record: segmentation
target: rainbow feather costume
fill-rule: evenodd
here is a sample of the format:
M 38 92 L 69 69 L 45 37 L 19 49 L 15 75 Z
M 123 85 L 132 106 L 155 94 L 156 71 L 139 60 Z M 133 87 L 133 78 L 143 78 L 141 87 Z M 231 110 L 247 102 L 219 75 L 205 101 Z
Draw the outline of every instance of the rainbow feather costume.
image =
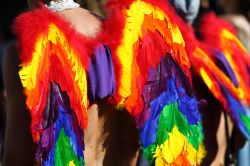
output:
M 24 92 L 26 96 L 26 103 L 31 115 L 31 129 L 33 140 L 38 146 L 36 156 L 39 165 L 80 165 L 84 165 L 84 144 L 83 140 L 84 136 L 84 130 L 88 123 L 87 111 L 90 102 L 97 98 L 101 99 L 112 94 L 115 88 L 115 84 L 110 51 L 106 46 L 93 39 L 89 39 L 73 30 L 70 25 L 57 15 L 51 12 L 47 8 L 43 7 L 31 12 L 24 13 L 17 18 L 15 24 L 15 31 L 17 32 L 20 50 L 20 57 L 22 62 L 19 74 L 24 88 Z M 99 82 L 96 82 L 96 78 L 99 78 Z
M 203 15 L 201 21 L 200 34 L 202 39 L 199 41 L 194 35 L 191 28 L 186 25 L 181 20 L 177 20 L 178 24 L 181 28 L 181 30 L 184 35 L 185 41 L 190 41 L 187 45 L 187 51 L 195 73 L 201 78 L 215 98 L 219 101 L 222 106 L 229 114 L 235 123 L 246 137 L 246 138 L 250 139 L 250 121 L 249 110 L 250 102 L 249 104 L 250 80 L 249 71 L 250 63 L 250 59 L 246 50 L 236 36 L 235 37 L 236 32 L 227 22 L 216 17 L 214 13 L 210 12 Z M 212 21 L 213 26 L 209 25 Z
M 177 15 L 172 12 L 174 20 L 178 25 L 183 35 L 185 41 L 188 41 L 186 45 L 186 50 L 194 72 L 194 74 L 199 76 L 212 94 L 220 103 L 224 109 L 228 112 L 232 119 L 242 132 L 246 138 L 250 139 L 250 119 L 249 110 L 250 102 L 249 104 L 250 80 L 249 71 L 250 63 L 250 59 L 246 50 L 239 40 L 237 39 L 235 30 L 230 24 L 223 20 L 216 17 L 214 13 L 210 12 L 203 15 L 201 21 L 201 25 L 199 28 L 200 40 L 195 36 L 192 28 L 188 25 Z M 174 10 L 168 3 L 169 11 Z
M 203 132 L 200 115 L 198 109 L 198 102 L 193 94 L 190 73 L 190 62 L 185 48 L 186 44 L 180 30 L 166 4 L 165 0 L 137 0 L 119 1 L 113 0 L 108 3 L 110 17 L 103 24 L 103 32 L 95 39 L 89 39 L 73 30 L 64 20 L 44 7 L 31 12 L 25 13 L 17 18 L 15 25 L 20 47 L 21 69 L 19 74 L 27 97 L 26 103 L 32 117 L 31 130 L 34 142 L 38 143 L 37 158 L 39 165 L 84 165 L 84 151 L 83 132 L 88 123 L 87 110 L 90 102 L 98 98 L 102 99 L 108 97 L 110 102 L 118 108 L 125 108 L 136 121 L 141 140 L 141 160 L 148 164 L 163 165 L 200 165 L 205 153 L 203 146 Z
M 112 51 L 113 59 L 116 70 L 116 90 L 113 96 L 114 101 L 131 113 L 137 123 L 138 127 L 140 131 L 142 160 L 142 165 L 149 165 L 153 163 L 157 165 L 199 165 L 204 157 L 205 152 L 202 144 L 203 140 L 203 133 L 201 124 L 201 120 L 198 109 L 198 103 L 193 94 L 190 75 L 190 64 L 185 47 L 186 44 L 183 38 L 178 26 L 171 17 L 171 12 L 169 12 L 165 0 L 131 0 L 129 1 L 110 1 L 108 5 L 111 15 L 110 20 L 118 25 L 112 29 L 108 20 L 105 30 L 110 34 L 118 34 L 115 40 L 108 41 Z
M 250 95 L 249 97 L 250 89 L 250 60 L 249 55 L 244 47 L 241 43 L 236 36 L 235 30 L 226 22 L 218 18 L 212 13 L 208 13 L 203 16 L 201 29 L 207 29 L 207 32 L 201 30 L 201 34 L 203 37 L 202 41 L 210 47 L 212 47 L 212 53 L 209 58 L 213 60 L 215 64 L 212 68 L 201 73 L 203 79 L 206 84 L 215 97 L 221 102 L 224 108 L 231 116 L 234 121 L 238 126 L 246 138 L 250 139 L 250 116 L 249 112 L 250 104 Z M 209 28 L 207 22 L 213 22 L 214 26 Z M 205 19 L 206 18 L 206 23 L 204 19 Z M 222 72 L 218 71 L 221 70 Z

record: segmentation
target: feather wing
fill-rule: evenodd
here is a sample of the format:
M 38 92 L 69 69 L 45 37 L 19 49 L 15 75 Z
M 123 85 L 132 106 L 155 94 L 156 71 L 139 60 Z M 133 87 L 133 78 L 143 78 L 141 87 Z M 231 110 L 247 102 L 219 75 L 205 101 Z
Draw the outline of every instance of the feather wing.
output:
M 200 73 L 203 79 L 212 93 L 222 104 L 224 108 L 231 116 L 234 121 L 246 137 L 250 139 L 250 123 L 249 108 L 250 102 L 249 98 L 250 86 L 250 78 L 249 74 L 250 60 L 248 53 L 244 47 L 235 35 L 234 29 L 226 22 L 218 18 L 212 13 L 208 13 L 203 16 L 207 21 L 202 20 L 201 33 L 204 41 L 208 46 L 213 48 L 210 54 L 204 55 L 198 58 L 206 56 L 203 60 L 204 61 Z M 194 53 L 197 59 L 201 52 L 197 50 Z M 207 22 L 213 22 L 215 26 L 208 26 Z M 203 30 L 206 29 L 206 32 Z
M 20 45 L 21 69 L 19 73 L 20 77 L 26 96 L 26 103 L 31 115 L 31 129 L 34 142 L 38 143 L 37 158 L 38 162 L 43 165 L 63 165 L 67 163 L 73 165 L 84 165 L 83 151 L 84 147 L 83 140 L 83 130 L 87 125 L 88 120 L 86 110 L 88 106 L 87 91 L 87 81 L 86 72 L 90 61 L 91 47 L 93 44 L 89 40 L 78 34 L 64 21 L 44 7 L 34 11 L 23 14 L 17 18 L 15 25 Z M 33 24 L 35 22 L 39 22 L 39 25 Z
M 213 13 L 206 13 L 203 17 L 200 29 L 200 33 L 203 40 L 198 41 L 194 34 L 193 30 L 180 19 L 176 20 L 186 41 L 189 41 L 186 46 L 189 58 L 195 73 L 199 75 L 215 98 L 219 101 L 226 111 L 227 111 L 246 137 L 249 138 L 249 132 L 250 134 L 249 125 L 250 120 L 249 117 L 249 84 L 249 57 L 245 49 L 235 35 L 234 29 L 226 22 L 217 18 Z M 214 23 L 212 27 L 210 23 Z M 174 17 L 178 18 L 178 16 Z
M 114 29 L 109 25 L 106 30 L 111 34 L 118 35 L 110 43 L 113 55 L 115 67 L 117 87 L 114 97 L 117 103 L 126 108 L 136 120 L 140 132 L 142 148 L 143 158 L 146 158 L 148 163 L 154 163 L 158 165 L 168 165 L 172 164 L 187 165 L 194 165 L 199 164 L 204 156 L 204 150 L 202 144 L 203 138 L 201 122 L 200 116 L 198 110 L 198 103 L 192 94 L 191 80 L 189 71 L 190 69 L 190 64 L 185 47 L 185 43 L 181 33 L 177 25 L 173 22 L 171 14 L 173 11 L 168 8 L 165 1 L 159 0 L 154 1 L 148 0 L 135 0 L 131 1 L 109 1 L 112 15 L 110 19 L 115 20 L 119 19 L 120 27 L 122 27 L 122 31 Z

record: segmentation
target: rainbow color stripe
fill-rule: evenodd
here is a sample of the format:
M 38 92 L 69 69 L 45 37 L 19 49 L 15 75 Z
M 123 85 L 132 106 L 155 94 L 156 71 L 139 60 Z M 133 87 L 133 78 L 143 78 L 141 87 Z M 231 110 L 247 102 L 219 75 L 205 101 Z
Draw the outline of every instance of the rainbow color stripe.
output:
M 112 49 L 113 55 L 118 62 L 114 64 L 120 64 L 115 67 L 121 69 L 121 73 L 117 79 L 117 93 L 121 99 L 118 103 L 134 116 L 139 125 L 143 158 L 145 158 L 149 164 L 155 163 L 157 165 L 199 165 L 205 155 L 205 151 L 202 144 L 203 138 L 203 134 L 200 116 L 198 111 L 196 99 L 186 94 L 185 91 L 191 91 L 190 74 L 190 64 L 186 50 L 186 44 L 176 23 L 170 19 L 166 10 L 166 3 L 160 0 L 154 1 L 133 0 L 123 5 L 117 2 L 117 7 L 124 18 L 124 24 L 121 41 L 117 41 L 118 45 Z M 161 2 L 162 6 L 155 5 L 155 2 Z M 157 74 L 152 74 L 150 70 L 154 70 Z M 165 75 L 157 75 L 161 73 L 165 73 Z M 153 79 L 150 75 L 155 75 Z M 180 83 L 184 87 L 179 87 Z M 147 85 L 153 82 L 153 85 Z M 186 119 L 193 119 L 189 121 Z
M 202 49 L 198 46 L 193 50 L 189 57 L 192 64 L 216 99 L 221 103 L 223 107 L 230 115 L 234 121 L 238 126 L 246 138 L 250 139 L 250 117 L 249 112 L 250 102 L 250 98 L 249 94 L 250 90 L 250 70 L 249 72 L 250 64 L 250 59 L 248 53 L 244 47 L 232 31 L 228 25 L 218 18 L 212 13 L 208 13 L 203 17 L 206 17 L 206 21 L 201 28 L 205 29 L 207 28 L 209 32 L 202 31 L 203 41 L 208 47 L 204 49 Z M 211 20 L 215 24 L 210 31 L 208 27 L 207 22 L 211 22 Z M 201 46 L 200 42 L 197 44 Z
M 155 100 L 162 100 L 159 102 L 166 102 L 166 104 L 163 108 L 159 115 L 157 130 L 156 139 L 151 142 L 154 142 L 147 146 L 149 143 L 145 143 L 145 148 L 143 152 L 146 158 L 151 162 L 155 161 L 155 165 L 169 165 L 173 164 L 188 165 L 193 165 L 200 164 L 205 154 L 204 148 L 202 144 L 203 139 L 201 122 L 191 125 L 188 121 L 186 117 L 181 113 L 178 102 L 179 99 L 173 103 L 173 101 L 168 101 L 163 97 L 161 96 Z M 143 128 L 141 135 L 142 134 L 148 134 L 148 128 Z M 173 94 L 164 93 L 161 95 L 167 95 L 174 96 Z M 145 126 L 151 125 L 146 122 Z M 152 111 L 157 109 L 151 107 Z M 146 135 L 142 136 L 146 138 Z M 164 105 L 163 103 L 160 104 Z
M 224 108 L 231 116 L 240 129 L 247 138 L 250 138 L 250 119 L 248 111 L 250 106 L 249 99 L 250 86 L 249 85 L 250 81 L 249 72 L 250 63 L 246 53 L 243 53 L 244 49 L 240 49 L 242 45 L 234 46 L 237 51 L 232 49 L 229 45 L 224 45 L 223 49 L 221 49 L 222 53 L 218 52 L 213 55 L 209 55 L 199 48 L 198 47 L 194 50 L 192 60 L 193 58 L 194 67 L 196 68 L 204 82 L 215 97 L 219 101 L 220 101 Z M 220 59 L 223 58 L 222 64 L 229 67 L 223 70 L 215 64 L 215 59 Z M 232 43 L 232 41 L 228 41 L 225 37 L 221 36 L 224 43 L 228 42 Z M 224 30 L 223 34 L 224 33 L 232 35 L 229 31 Z M 234 37 L 235 43 L 240 42 Z M 238 57 L 237 60 L 234 58 L 237 54 Z M 242 51 L 241 53 L 238 51 Z M 238 52 L 238 54 L 234 53 Z M 227 74 L 230 73 L 230 75 Z
M 124 24 L 121 41 L 117 41 L 117 46 L 112 49 L 114 64 L 120 64 L 114 67 L 114 71 L 121 71 L 121 75 L 116 79 L 117 89 L 115 94 L 122 98 L 119 102 L 135 119 L 141 132 L 141 142 L 144 156 L 150 163 L 154 162 L 158 165 L 172 165 L 176 164 L 189 165 L 199 165 L 204 156 L 202 127 L 196 99 L 193 97 L 190 76 L 190 63 L 185 49 L 186 45 L 179 28 L 168 15 L 166 8 L 155 5 L 152 1 L 133 0 L 129 6 L 119 10 L 124 17 Z M 38 152 L 43 163 L 49 165 L 59 165 L 63 164 L 72 165 L 84 165 L 83 151 L 84 147 L 82 130 L 86 127 L 88 120 L 86 111 L 88 104 L 87 93 L 86 64 L 82 54 L 72 44 L 62 27 L 50 21 L 47 26 L 47 30 L 40 33 L 35 40 L 34 47 L 30 60 L 22 62 L 20 75 L 27 99 L 26 103 L 30 111 L 32 119 L 31 129 L 34 141 L 40 144 L 46 143 L 45 148 L 41 146 Z M 152 80 L 150 70 L 154 70 L 158 74 L 163 74 L 153 78 L 158 80 L 156 88 L 157 93 L 151 92 L 149 84 Z M 151 135 L 155 138 L 149 141 L 145 139 Z M 153 128 L 146 128 L 151 122 Z M 156 0 L 163 4 L 164 0 Z M 156 70 L 162 68 L 163 73 Z M 51 107 L 47 103 L 56 105 Z M 145 86 L 149 87 L 147 92 Z M 44 122 L 45 118 L 49 120 Z M 157 115 L 156 119 L 153 114 Z
M 166 64 L 162 62 L 167 62 L 163 58 L 159 67 L 160 67 L 160 73 L 166 73 L 169 69 L 160 66 L 164 65 L 171 66 L 171 70 L 176 71 L 171 75 L 169 75 L 165 78 L 168 78 L 165 86 L 165 90 L 156 98 L 151 101 L 150 102 L 149 114 L 147 119 L 140 129 L 140 134 L 143 150 L 142 149 L 143 156 L 147 159 L 150 164 L 154 163 L 157 165 L 169 165 L 173 164 L 186 165 L 199 165 L 204 157 L 205 153 L 203 145 L 203 135 L 200 115 L 198 109 L 198 104 L 196 99 L 188 96 L 182 86 L 179 86 L 180 83 L 184 85 L 186 83 L 177 80 L 181 78 L 177 78 L 180 73 L 176 70 L 178 67 L 168 61 Z M 159 68 L 155 69 L 159 72 Z M 145 114 L 148 114 L 146 110 Z
M 137 104 L 137 100 L 138 96 L 133 96 L 138 94 L 138 88 L 132 87 L 135 81 L 133 77 L 134 77 L 135 73 L 146 75 L 148 75 L 140 72 L 144 71 L 148 71 L 150 67 L 154 67 L 160 62 L 160 57 L 165 56 L 165 52 L 173 52 L 173 56 L 181 65 L 188 75 L 190 64 L 185 49 L 185 43 L 178 27 L 175 23 L 174 25 L 169 18 L 163 10 L 149 3 L 139 0 L 134 0 L 130 5 L 128 9 L 124 11 L 123 15 L 125 16 L 125 24 L 123 32 L 123 37 L 121 42 L 114 51 L 114 55 L 117 56 L 120 63 L 122 72 L 121 73 L 120 80 L 117 81 L 118 87 L 117 89 L 118 93 L 123 99 L 120 104 L 124 103 L 125 99 L 132 97 L 133 101 L 129 100 L 125 103 L 127 110 L 133 114 L 138 114 L 136 113 L 132 113 L 131 107 Z M 153 45 L 151 49 L 155 49 L 155 53 L 151 52 L 153 53 L 147 58 L 153 58 L 153 54 L 155 56 L 152 60 L 148 66 L 138 66 L 139 62 L 138 62 L 141 55 L 138 51 L 139 51 L 138 45 L 141 41 L 146 42 L 146 38 L 150 35 L 149 31 L 153 33 L 158 32 L 161 36 L 161 40 L 163 41 L 163 45 L 160 43 L 155 43 L 155 46 L 151 43 L 145 43 L 147 44 L 151 44 Z M 144 51 L 150 51 L 146 47 L 141 49 Z
M 64 165 L 73 165 L 80 166 L 84 164 L 84 158 L 83 153 L 84 145 L 82 140 L 83 132 L 79 127 L 76 121 L 74 112 L 68 107 L 70 107 L 67 102 L 68 98 L 66 94 L 62 93 L 58 85 L 54 83 L 51 86 L 50 95 L 50 100 L 51 102 L 49 106 L 53 108 L 45 110 L 44 115 L 47 114 L 50 118 L 46 121 L 47 125 L 41 135 L 41 139 L 39 142 L 40 147 L 38 148 L 37 155 L 41 155 L 44 161 L 43 165 L 48 166 L 55 165 L 59 166 Z
M 83 137 L 83 130 L 86 126 L 88 122 L 88 119 L 86 110 L 88 106 L 87 91 L 86 66 L 84 66 L 78 52 L 69 42 L 62 31 L 53 22 L 48 25 L 47 33 L 40 33 L 34 45 L 34 50 L 30 61 L 21 64 L 21 69 L 19 73 L 27 98 L 26 100 L 26 104 L 29 109 L 32 118 L 31 127 L 34 142 L 38 143 L 37 157 L 37 161 L 41 162 L 41 165 L 70 165 L 84 165 L 84 159 L 83 152 L 84 148 Z
M 181 31 L 186 42 L 186 49 L 188 53 L 188 57 L 191 63 L 195 75 L 199 75 L 210 91 L 228 113 L 246 137 L 250 139 L 250 126 L 249 105 L 250 79 L 249 75 L 250 61 L 249 55 L 244 47 L 234 34 L 234 30 L 228 23 L 223 20 L 218 18 L 214 13 L 208 12 L 203 15 L 201 19 L 201 25 L 199 28 L 199 32 L 202 37 L 201 41 L 198 40 L 193 32 L 193 29 L 190 27 L 179 18 L 177 14 L 172 16 L 175 17 Z M 207 94 L 203 94 L 204 99 Z M 208 100 L 208 104 L 213 101 Z M 212 22 L 214 26 L 210 26 Z
M 88 102 L 87 97 L 87 85 L 86 72 L 85 68 L 81 62 L 80 56 L 74 48 L 67 41 L 67 39 L 64 35 L 58 28 L 55 24 L 51 23 L 48 28 L 48 34 L 40 34 L 35 44 L 35 48 L 32 56 L 32 60 L 29 62 L 21 65 L 22 68 L 19 73 L 27 98 L 26 103 L 30 111 L 32 119 L 31 130 L 32 128 L 33 138 L 35 141 L 39 140 L 39 133 L 42 129 L 41 127 L 43 110 L 45 107 L 47 96 L 49 90 L 48 86 L 50 82 L 57 82 L 61 87 L 63 91 L 67 91 L 69 96 L 71 99 L 71 105 L 75 112 L 80 126 L 84 129 L 87 124 L 87 115 L 86 110 Z M 55 74 L 61 72 L 61 75 Z

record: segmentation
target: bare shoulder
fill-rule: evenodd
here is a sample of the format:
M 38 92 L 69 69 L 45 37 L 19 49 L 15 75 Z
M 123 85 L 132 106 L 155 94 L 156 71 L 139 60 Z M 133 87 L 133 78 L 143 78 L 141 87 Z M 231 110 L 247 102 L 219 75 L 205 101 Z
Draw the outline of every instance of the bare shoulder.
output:
M 59 14 L 60 15 L 67 21 L 80 33 L 90 37 L 95 37 L 98 32 L 100 32 L 101 28 L 101 20 L 96 16 L 91 13 L 87 10 L 82 8 L 75 8 L 75 9 L 60 11 Z
M 29 113 L 26 109 L 25 102 L 25 98 L 22 92 L 22 87 L 21 82 L 18 75 L 20 60 L 19 62 L 18 49 L 15 43 L 8 48 L 4 64 L 4 81 L 6 89 L 6 114 L 7 118 L 6 125 L 6 130 L 4 150 L 4 158 L 3 165 L 34 165 L 34 158 L 35 160 L 34 151 L 35 147 L 32 141 L 30 130 L 30 118 Z

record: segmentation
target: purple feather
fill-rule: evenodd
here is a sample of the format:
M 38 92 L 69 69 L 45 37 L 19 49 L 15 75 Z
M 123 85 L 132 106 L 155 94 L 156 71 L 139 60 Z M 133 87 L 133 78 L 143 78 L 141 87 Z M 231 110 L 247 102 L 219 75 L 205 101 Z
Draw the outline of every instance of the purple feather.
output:
M 99 45 L 99 46 L 95 48 L 95 56 L 92 58 L 90 66 L 88 73 L 88 90 L 89 90 L 88 94 L 90 101 L 93 101 L 97 99 L 102 99 L 113 94 L 115 89 L 115 81 L 113 65 L 110 49 L 107 46 L 103 45 Z
M 63 128 L 67 137 L 69 137 L 72 148 L 75 153 L 78 157 L 78 158 L 83 157 L 83 151 L 84 147 L 83 138 L 83 133 L 77 123 L 76 116 L 70 107 L 69 99 L 66 93 L 61 92 L 60 88 L 57 84 L 53 83 L 51 85 L 50 93 L 48 101 L 49 105 L 44 112 L 44 117 L 44 121 L 43 125 L 46 126 L 45 130 L 42 132 L 40 141 L 39 142 L 39 147 L 37 153 L 37 157 L 38 161 L 39 161 L 45 165 L 54 165 L 55 150 L 56 146 L 56 142 L 59 136 L 61 129 Z

